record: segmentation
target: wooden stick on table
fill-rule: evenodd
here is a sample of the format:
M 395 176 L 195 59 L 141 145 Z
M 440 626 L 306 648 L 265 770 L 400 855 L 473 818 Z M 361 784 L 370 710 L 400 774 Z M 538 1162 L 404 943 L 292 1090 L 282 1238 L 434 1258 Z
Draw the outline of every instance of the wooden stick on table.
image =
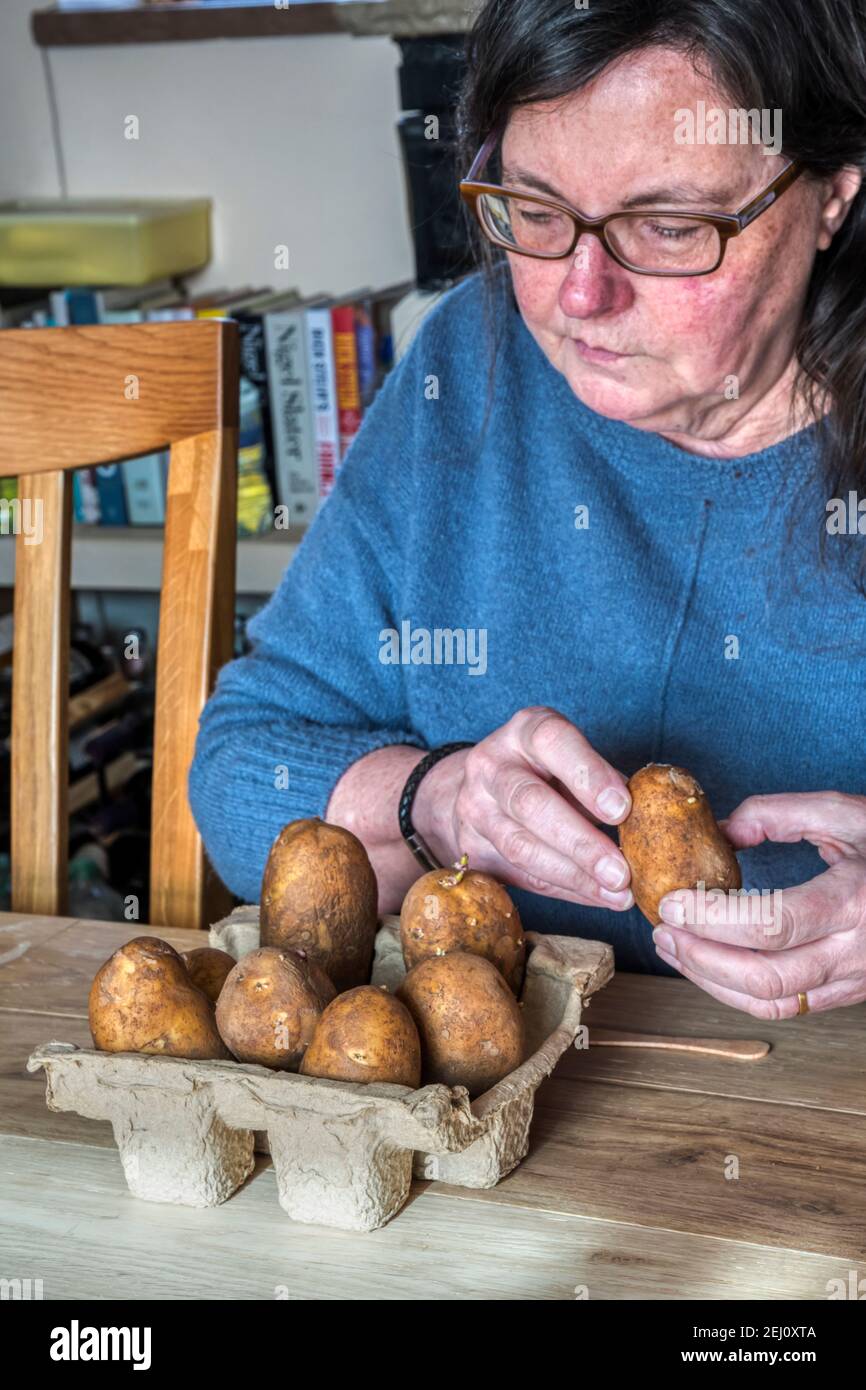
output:
M 740 1061 L 753 1061 L 762 1059 L 770 1052 L 770 1044 L 764 1041 L 731 1039 L 713 1039 L 682 1037 L 669 1037 L 633 1032 L 629 1032 L 588 1026 L 590 1046 L 621 1046 L 703 1053 Z

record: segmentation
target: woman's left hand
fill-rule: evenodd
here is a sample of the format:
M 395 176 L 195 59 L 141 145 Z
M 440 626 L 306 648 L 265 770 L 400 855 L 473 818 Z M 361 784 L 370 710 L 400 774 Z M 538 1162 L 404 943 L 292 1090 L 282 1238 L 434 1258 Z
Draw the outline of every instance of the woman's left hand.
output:
M 798 996 L 805 993 L 810 1012 L 856 1004 L 866 999 L 866 796 L 832 792 L 754 796 L 744 800 L 720 827 L 737 850 L 769 841 L 791 843 L 805 839 L 815 845 L 830 869 L 804 884 L 775 891 L 763 898 L 681 890 L 665 896 L 660 911 L 680 903 L 685 912 L 680 926 L 664 924 L 653 931 L 658 956 L 715 998 L 758 1018 L 775 1020 L 793 1017 L 800 1012 Z

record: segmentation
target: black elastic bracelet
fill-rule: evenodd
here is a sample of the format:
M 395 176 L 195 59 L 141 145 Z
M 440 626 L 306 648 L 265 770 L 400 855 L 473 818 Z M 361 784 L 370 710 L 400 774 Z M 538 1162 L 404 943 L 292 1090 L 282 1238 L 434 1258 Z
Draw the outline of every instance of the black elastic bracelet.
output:
M 428 871 L 443 867 L 435 860 L 428 846 L 412 823 L 411 813 L 416 793 L 424 776 L 436 763 L 452 753 L 475 746 L 470 742 L 454 742 L 430 751 L 414 768 L 405 785 L 400 799 L 398 812 L 400 832 L 420 864 Z

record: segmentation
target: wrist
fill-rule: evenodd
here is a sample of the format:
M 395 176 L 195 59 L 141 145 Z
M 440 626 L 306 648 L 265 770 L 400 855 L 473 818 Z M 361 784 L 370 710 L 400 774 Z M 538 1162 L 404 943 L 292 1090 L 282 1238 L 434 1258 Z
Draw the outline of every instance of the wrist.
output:
M 415 794 L 412 810 L 412 823 L 441 865 L 451 865 L 461 852 L 456 842 L 453 812 L 457 795 L 463 780 L 465 762 L 470 749 L 461 749 L 450 754 L 432 766 L 422 779 Z
M 409 745 L 388 745 L 365 755 L 347 768 L 333 789 L 325 813 L 325 819 L 351 831 L 370 849 L 374 846 L 396 846 L 393 811 L 408 776 L 425 755 L 423 750 Z

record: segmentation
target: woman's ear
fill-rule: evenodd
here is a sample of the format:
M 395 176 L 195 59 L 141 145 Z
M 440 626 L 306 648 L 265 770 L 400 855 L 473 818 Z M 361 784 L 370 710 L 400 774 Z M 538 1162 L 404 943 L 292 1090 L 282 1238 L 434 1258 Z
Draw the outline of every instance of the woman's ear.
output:
M 821 210 L 820 225 L 817 246 L 819 250 L 827 250 L 848 215 L 852 204 L 862 185 L 862 172 L 853 166 L 845 166 L 824 183 L 824 200 Z

